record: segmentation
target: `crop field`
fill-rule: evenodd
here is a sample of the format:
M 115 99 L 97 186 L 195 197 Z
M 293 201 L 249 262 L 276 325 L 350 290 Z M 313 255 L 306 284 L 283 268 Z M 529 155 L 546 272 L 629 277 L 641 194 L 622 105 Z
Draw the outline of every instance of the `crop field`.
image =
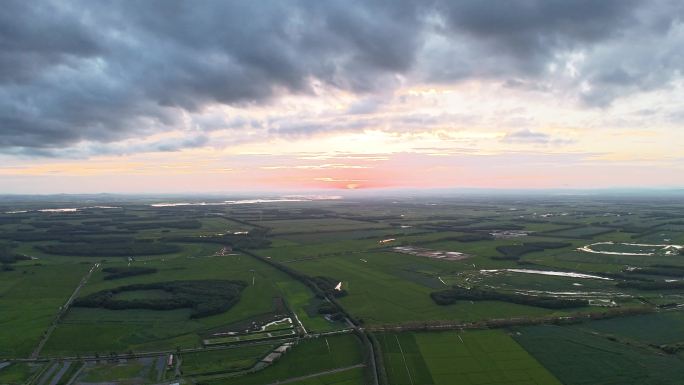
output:
M 162 376 L 166 368 L 157 364 L 158 359 L 154 358 L 142 358 L 135 360 L 128 360 L 120 362 L 111 362 L 87 363 L 81 372 L 77 375 L 77 381 L 81 383 L 120 382 L 130 381 L 134 383 L 142 383 L 155 381 Z
M 556 244 L 561 247 L 533 249 L 528 250 L 521 254 L 517 259 L 531 261 L 541 261 L 548 257 L 572 250 L 577 247 L 586 243 L 560 238 L 531 236 L 513 238 L 504 238 L 466 242 L 449 240 L 449 239 L 426 243 L 431 248 L 435 248 L 445 250 L 452 250 L 461 252 L 476 256 L 499 259 L 503 259 L 507 256 L 500 251 L 501 248 L 526 244 Z
M 582 227 L 563 229 L 547 232 L 544 234 L 551 236 L 567 238 L 591 238 L 597 235 L 607 233 L 613 231 L 612 229 L 603 227 L 591 226 L 582 226 Z
M 75 307 L 71 309 L 46 345 L 45 353 L 49 355 L 76 352 L 86 353 L 151 349 L 172 349 L 176 347 L 195 347 L 201 344 L 200 334 L 207 330 L 273 311 L 273 297 L 283 297 L 295 312 L 301 314 L 300 319 L 308 329 L 315 330 L 317 326 L 328 329 L 330 324 L 320 316 L 309 317 L 305 309 L 313 295 L 300 283 L 288 280 L 284 274 L 248 256 L 234 254 L 234 256 L 144 261 L 143 266 L 157 268 L 157 273 L 116 280 L 105 280 L 102 271 L 97 271 L 83 290 L 83 295 L 127 284 L 136 284 L 180 280 L 190 276 L 196 279 L 230 279 L 241 280 L 247 283 L 239 302 L 227 312 L 199 319 L 190 319 L 190 312 L 185 309 L 159 311 L 142 309 L 119 310 L 97 309 Z M 86 341 L 76 337 L 85 333 L 93 337 Z M 66 344 L 70 340 L 78 342 Z
M 416 282 L 419 278 L 439 282 L 436 275 L 432 276 L 425 274 L 421 277 L 415 277 L 411 280 L 406 279 L 406 269 L 421 267 L 431 273 L 432 266 L 419 264 L 426 258 L 405 255 L 398 253 L 369 253 L 356 255 L 352 258 L 344 257 L 332 257 L 294 263 L 292 267 L 311 275 L 319 275 L 324 273 L 341 281 L 349 294 L 340 299 L 341 304 L 367 325 L 376 325 L 406 321 L 445 320 L 467 321 L 490 317 L 495 318 L 528 314 L 535 315 L 544 314 L 544 310 L 514 304 L 500 303 L 495 306 L 485 303 L 471 303 L 449 306 L 438 306 L 428 296 L 434 289 L 429 286 Z M 380 266 L 395 263 L 394 269 L 385 269 Z M 418 265 L 409 265 L 406 261 L 417 261 Z
M 498 270 L 494 269 L 481 271 L 467 272 L 454 276 L 446 276 L 442 277 L 445 282 L 463 287 L 478 286 L 497 290 L 503 293 L 522 293 L 533 296 L 552 296 L 560 298 L 584 298 L 598 304 L 602 301 L 612 301 L 623 305 L 636 302 L 632 295 L 617 287 L 612 279 L 592 275 L 582 276 L 564 276 L 565 272 L 556 270 L 512 269 L 508 270 L 504 269 Z
M 0 384 L 13 385 L 18 385 L 25 384 L 34 374 L 38 372 L 43 365 L 39 364 L 19 363 L 14 363 L 7 366 L 0 365 Z
M 678 355 L 669 355 L 648 346 L 630 344 L 613 338 L 598 335 L 575 328 L 552 326 L 538 326 L 521 329 L 513 336 L 523 347 L 563 383 L 571 385 L 582 384 L 622 384 L 626 385 L 637 384 L 675 384 L 684 377 L 684 361 Z
M 183 383 L 265 385 L 282 381 L 302 385 L 373 385 L 376 375 L 381 385 L 499 384 L 678 384 L 684 373 L 684 247 L 684 202 L 659 203 L 586 197 L 542 198 L 450 198 L 293 200 L 226 198 L 124 198 L 116 202 L 97 197 L 87 204 L 62 197 L 53 201 L 0 199 L 0 384 L 103 383 L 126 385 L 179 381 Z M 369 363 L 372 351 L 380 354 L 375 372 Z M 167 366 L 170 353 L 176 358 Z
M 64 265 L 60 264 L 51 266 L 31 264 L 18 267 L 13 271 L 2 272 L 0 283 L 0 357 L 26 356 L 33 350 L 43 334 L 72 293 L 81 279 L 89 269 L 90 265 L 76 264 Z
M 324 219 L 302 219 L 295 221 L 294 226 L 292 221 L 285 220 L 273 221 L 257 221 L 256 224 L 272 229 L 273 235 L 308 233 L 318 233 L 342 231 L 347 231 L 351 230 L 356 231 L 363 229 L 369 230 L 372 229 L 385 228 L 389 227 L 388 225 L 375 223 L 352 220 L 339 218 L 328 218 Z
M 182 354 L 182 370 L 185 375 L 206 375 L 246 370 L 252 367 L 276 347 L 275 345 L 266 345 L 247 346 L 236 348 Z
M 572 327 L 577 329 L 625 339 L 639 341 L 645 344 L 663 345 L 668 344 L 675 344 L 684 342 L 684 312 L 678 311 L 669 311 L 655 314 L 650 314 L 642 315 L 626 318 L 618 318 L 595 321 L 589 323 L 577 325 Z
M 339 368 L 344 368 L 360 364 L 363 360 L 360 343 L 355 335 L 339 335 L 303 340 L 270 366 L 252 375 L 240 376 L 232 378 L 230 377 L 214 381 L 208 381 L 207 384 L 230 384 L 251 385 L 266 384 L 313 374 L 322 373 Z
M 345 371 L 335 373 L 322 375 L 289 383 L 292 385 L 364 385 L 364 368 L 353 368 Z
M 550 385 L 561 384 L 554 377 L 511 338 L 501 331 L 476 331 L 474 332 L 460 332 L 381 334 L 380 338 L 389 383 L 399 385 L 420 385 L 481 384 L 485 385 L 492 384 L 502 385 L 511 384 L 546 384 Z
M 679 255 L 666 255 L 663 253 L 657 253 L 649 256 L 635 255 L 592 253 L 576 250 L 570 251 L 562 251 L 545 260 L 545 264 L 552 265 L 573 267 L 578 265 L 587 265 L 587 269 L 591 271 L 604 270 L 617 270 L 625 266 L 647 266 L 655 264 L 677 265 L 683 262 Z
M 395 237 L 405 237 L 411 235 L 424 233 L 426 230 L 410 227 L 399 228 L 393 227 L 386 227 L 388 228 L 351 230 L 339 231 L 334 231 L 322 233 L 304 233 L 285 235 L 279 235 L 279 239 L 287 240 L 295 243 L 300 246 L 318 244 L 329 242 L 338 242 L 348 240 L 361 240 L 368 239 L 377 240 Z
M 684 244 L 684 231 L 679 225 L 675 228 L 667 227 L 668 228 L 657 229 L 653 231 L 639 236 L 634 238 L 633 240 L 640 243 L 653 243 L 660 244 L 665 243 Z
M 381 247 L 376 239 L 366 239 L 362 240 L 345 240 L 308 245 L 287 245 L 279 247 L 272 247 L 268 249 L 259 249 L 258 254 L 270 257 L 279 262 L 288 263 L 304 260 L 339 255 L 351 255 L 366 250 L 380 249 Z

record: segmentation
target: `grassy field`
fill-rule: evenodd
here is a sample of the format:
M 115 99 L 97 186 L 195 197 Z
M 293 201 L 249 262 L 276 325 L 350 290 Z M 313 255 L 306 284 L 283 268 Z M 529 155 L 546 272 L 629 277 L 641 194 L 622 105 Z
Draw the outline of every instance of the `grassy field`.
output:
M 632 385 L 681 384 L 681 380 L 684 376 L 684 360 L 675 355 L 667 355 L 656 349 L 638 345 L 634 345 L 590 333 L 575 327 L 538 326 L 519 329 L 514 336 L 517 341 L 564 384 L 571 385 L 605 385 L 609 384 Z
M 410 333 L 391 334 L 387 333 L 379 335 L 382 348 L 386 372 L 390 385 L 450 385 L 454 384 L 509 385 L 525 384 L 548 385 L 561 384 L 557 380 L 509 336 L 501 331 L 476 331 L 470 332 Z
M 334 373 L 315 377 L 289 383 L 291 385 L 364 385 L 364 368 L 353 368 L 342 372 Z
M 592 303 L 622 307 L 667 305 L 668 310 L 684 303 L 684 289 L 645 291 L 625 284 L 636 278 L 657 284 L 668 276 L 628 274 L 625 267 L 647 267 L 655 264 L 684 266 L 682 255 L 624 256 L 580 252 L 576 248 L 597 242 L 684 243 L 684 204 L 677 202 L 650 202 L 565 196 L 561 199 L 548 197 L 365 199 L 305 202 L 150 207 L 147 198 L 101 204 L 119 209 L 84 209 L 73 212 L 37 212 L 1 214 L 6 211 L 77 207 L 63 197 L 45 203 L 0 201 L 0 357 L 27 357 L 92 264 L 101 264 L 81 291 L 79 297 L 127 285 L 177 281 L 238 280 L 246 284 L 239 301 L 225 312 L 192 319 L 193 309 L 159 310 L 70 307 L 43 348 L 43 357 L 159 351 L 201 347 L 206 340 L 220 341 L 219 345 L 265 337 L 287 337 L 302 324 L 310 336 L 347 327 L 347 321 L 327 322 L 318 310 L 337 312 L 303 283 L 319 276 L 318 282 L 341 282 L 345 294 L 336 299 L 351 319 L 372 331 L 386 325 L 420 326 L 424 323 L 462 322 L 569 315 L 577 311 L 602 313 L 606 308 L 585 305 L 560 311 L 499 301 L 460 300 L 440 307 L 429 294 L 455 286 L 523 296 L 578 296 L 602 300 Z M 563 327 L 543 326 L 477 331 L 378 333 L 390 385 L 494 384 L 671 384 L 684 377 L 683 352 L 674 352 L 684 340 L 684 312 L 662 311 L 655 314 L 582 323 Z M 302 333 L 295 348 L 264 370 L 234 378 L 235 373 L 251 369 L 280 342 L 182 354 L 182 375 L 198 383 L 260 385 L 290 379 L 301 385 L 366 385 L 367 368 L 348 368 L 365 362 L 360 342 L 351 334 L 306 339 Z M 157 383 L 175 376 L 161 364 L 162 378 L 157 371 L 164 357 L 113 362 L 87 363 L 78 382 Z M 131 290 L 115 294 L 118 300 L 157 302 L 180 300 L 181 295 L 173 290 Z M 466 254 L 466 259 L 449 261 L 394 252 L 395 245 Z M 22 383 L 37 369 L 22 363 L 0 370 L 0 384 Z M 294 329 L 259 331 L 260 324 L 288 317 L 291 311 Z M 147 273 L 108 279 L 102 269 L 128 267 L 145 269 Z M 607 278 L 529 274 L 505 269 L 525 269 L 596 275 Z M 558 248 L 529 247 L 540 242 L 568 243 Z M 248 255 L 252 253 L 271 260 L 275 266 Z M 615 244 L 610 250 L 634 249 Z M 229 199 L 206 199 L 217 204 Z
M 287 235 L 279 235 L 278 238 L 293 242 L 299 245 L 307 245 L 331 242 L 337 242 L 349 240 L 375 240 L 384 239 L 392 237 L 405 236 L 416 233 L 421 233 L 425 231 L 417 228 L 407 228 L 386 227 L 386 228 L 337 231 L 321 233 L 302 233 Z
M 227 312 L 204 318 L 190 319 L 188 309 L 160 311 L 139 309 L 123 310 L 92 309 L 75 307 L 70 310 L 47 343 L 44 352 L 47 356 L 72 353 L 116 352 L 137 351 L 149 349 L 174 349 L 178 347 L 198 347 L 201 343 L 200 334 L 207 330 L 230 324 L 255 316 L 273 311 L 273 297 L 282 297 L 303 323 L 308 330 L 328 330 L 333 327 L 319 315 L 309 315 L 305 308 L 314 296 L 303 284 L 291 280 L 288 276 L 249 256 L 234 255 L 219 257 L 193 258 L 178 258 L 143 262 L 142 266 L 158 268 L 157 273 L 114 280 L 105 280 L 102 271 L 97 271 L 81 293 L 86 294 L 126 284 L 158 282 L 187 279 L 233 279 L 246 281 L 248 285 L 242 292 L 240 301 Z M 80 337 L 85 335 L 90 336 L 87 340 Z
M 149 367 L 142 363 L 135 361 L 131 362 L 114 364 L 101 364 L 90 368 L 78 379 L 85 382 L 101 382 L 124 381 L 133 378 L 148 378 L 148 373 Z
M 27 357 L 36 346 L 45 331 L 54 319 L 61 306 L 65 304 L 67 300 L 91 266 L 84 264 L 68 264 L 46 265 L 27 264 L 17 266 L 14 271 L 0 272 L 0 357 Z
M 570 238 L 591 238 L 597 235 L 614 231 L 609 228 L 594 226 L 582 226 L 582 227 L 563 229 L 553 231 L 545 233 L 546 235 L 559 237 Z
M 387 228 L 389 226 L 382 224 L 374 223 L 351 220 L 339 218 L 327 218 L 323 219 L 301 219 L 294 221 L 288 220 L 266 221 L 258 221 L 253 223 L 272 229 L 273 235 L 286 234 L 311 233 L 369 229 Z
M 345 255 L 350 255 L 367 250 L 378 249 L 381 247 L 378 243 L 378 239 L 362 239 L 360 240 L 340 240 L 321 243 L 301 245 L 287 245 L 280 247 L 273 247 L 269 249 L 256 250 L 261 255 L 267 256 L 281 263 L 291 263 L 300 260 L 314 259 L 328 256 Z
M 437 268 L 447 269 L 448 262 L 438 261 L 396 253 L 367 253 L 356 254 L 352 257 L 330 257 L 294 263 L 289 266 L 312 276 L 324 274 L 342 281 L 348 295 L 340 299 L 341 304 L 354 316 L 363 320 L 366 325 L 374 325 L 413 321 L 436 320 L 453 320 L 468 321 L 480 319 L 521 315 L 532 315 L 549 314 L 548 310 L 513 304 L 496 302 L 496 306 L 488 302 L 467 303 L 445 306 L 436 305 L 428 294 L 436 289 L 432 284 L 439 284 Z M 430 280 L 430 285 L 423 284 L 422 280 Z M 455 269 L 459 262 L 452 265 Z
M 619 318 L 596 321 L 581 324 L 572 327 L 581 330 L 595 332 L 620 338 L 631 339 L 640 341 L 646 344 L 653 344 L 658 345 L 684 342 L 684 312 L 675 311 L 642 315 L 625 318 Z
M 236 348 L 210 351 L 182 354 L 182 371 L 184 375 L 202 375 L 244 370 L 248 369 L 255 365 L 258 361 L 272 351 L 276 345 L 265 345 L 247 346 Z
M 356 336 L 349 334 L 315 338 L 313 339 L 303 340 L 272 365 L 261 371 L 255 373 L 233 378 L 228 378 L 205 382 L 209 384 L 221 384 L 230 385 L 234 384 L 245 385 L 256 385 L 267 384 L 292 378 L 323 372 L 337 368 L 342 368 L 358 364 L 363 361 L 360 343 Z
M 0 384 L 7 385 L 16 385 L 25 384 L 31 377 L 35 373 L 39 370 L 42 365 L 31 364 L 27 363 L 15 363 L 1 369 L 0 370 Z

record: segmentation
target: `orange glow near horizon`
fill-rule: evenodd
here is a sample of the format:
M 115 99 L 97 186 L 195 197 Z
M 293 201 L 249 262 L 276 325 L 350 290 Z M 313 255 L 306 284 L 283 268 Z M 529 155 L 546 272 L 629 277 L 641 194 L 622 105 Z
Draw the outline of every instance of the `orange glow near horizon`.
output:
M 119 155 L 94 155 L 79 157 L 0 158 L 0 182 L 7 192 L 140 192 L 152 191 L 181 192 L 249 190 L 354 190 L 408 188 L 579 188 L 633 186 L 684 186 L 684 162 L 679 154 L 684 138 L 684 130 L 672 130 L 670 126 L 623 129 L 618 137 L 612 129 L 581 128 L 588 122 L 620 121 L 636 105 L 644 104 L 643 95 L 617 103 L 611 112 L 592 110 L 574 110 L 538 97 L 484 82 L 467 82 L 449 87 L 417 86 L 396 90 L 379 110 L 362 115 L 345 114 L 345 109 L 363 99 L 346 93 L 324 92 L 317 96 L 288 95 L 268 106 L 257 106 L 243 110 L 231 107 L 208 109 L 205 113 L 230 116 L 240 113 L 246 118 L 264 122 L 275 116 L 326 128 L 318 131 L 250 138 L 232 143 L 237 131 L 219 130 L 211 133 L 211 144 L 168 152 L 150 150 Z M 114 143 L 125 150 L 148 143 L 183 140 L 182 130 Z M 666 94 L 655 99 L 660 106 L 672 102 L 672 95 Z M 354 127 L 326 130 L 341 122 Z

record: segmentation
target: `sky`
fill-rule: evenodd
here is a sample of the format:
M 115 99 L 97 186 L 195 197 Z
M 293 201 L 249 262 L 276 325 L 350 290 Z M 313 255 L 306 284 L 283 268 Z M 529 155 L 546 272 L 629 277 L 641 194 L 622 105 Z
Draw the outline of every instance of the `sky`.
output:
M 582 0 L 468 0 L 172 1 L 4 1 L 0 10 L 0 193 L 173 193 L 448 188 L 537 189 L 558 188 L 684 187 L 684 1 Z

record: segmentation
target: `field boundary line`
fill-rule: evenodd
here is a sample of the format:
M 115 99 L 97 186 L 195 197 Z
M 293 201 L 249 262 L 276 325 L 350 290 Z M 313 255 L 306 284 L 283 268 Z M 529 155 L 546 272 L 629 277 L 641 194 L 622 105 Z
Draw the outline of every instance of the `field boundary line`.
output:
M 367 366 L 363 363 L 358 364 L 346 367 L 338 368 L 316 373 L 298 377 L 295 377 L 267 384 L 265 385 L 277 385 L 290 383 L 318 377 L 330 374 L 334 374 L 358 368 L 361 368 Z
M 406 361 L 405 356 L 397 335 L 395 335 L 395 338 L 397 342 L 399 349 L 401 353 L 402 357 L 407 373 L 409 377 L 410 383 L 413 385 L 413 382 L 411 374 Z
M 31 353 L 30 358 L 38 358 L 39 355 L 47 341 L 63 316 L 67 312 L 83 286 L 88 282 L 93 273 L 100 265 L 100 263 L 95 263 L 83 277 L 66 302 L 60 309 L 33 352 Z

